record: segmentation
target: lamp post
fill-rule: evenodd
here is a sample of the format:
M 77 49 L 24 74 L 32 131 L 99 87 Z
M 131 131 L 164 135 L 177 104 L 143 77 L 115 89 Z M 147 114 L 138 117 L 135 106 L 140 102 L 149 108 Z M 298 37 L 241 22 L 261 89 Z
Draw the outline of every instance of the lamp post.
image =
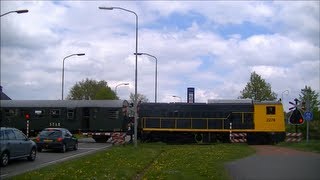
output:
M 99 7 L 99 9 L 106 10 L 112 10 L 117 9 L 132 13 L 135 15 L 136 19 L 136 39 L 135 56 L 135 90 L 134 107 L 134 146 L 137 147 L 137 132 L 138 122 L 137 105 L 137 68 L 138 44 L 138 16 L 135 12 L 124 8 L 118 7 Z
M 62 75 L 62 95 L 61 100 L 63 100 L 64 88 L 64 61 L 68 58 L 72 56 L 83 56 L 86 54 L 84 53 L 80 53 L 78 54 L 73 54 L 66 56 L 63 60 Z
M 311 113 L 311 109 L 310 105 L 311 101 L 311 89 L 308 89 L 308 88 L 306 85 L 304 89 L 301 89 L 303 97 L 303 98 L 306 102 L 305 101 L 306 105 L 306 111 L 304 112 L 308 112 Z M 306 143 L 309 143 L 309 121 L 312 119 L 308 119 L 310 120 L 307 120 L 306 139 Z
M 24 13 L 28 13 L 28 10 L 17 10 L 15 11 L 10 11 L 1 15 L 0 17 L 4 16 L 11 13 L 18 13 L 19 14 Z
M 286 91 L 288 96 L 289 93 L 289 90 L 285 90 L 284 92 L 283 90 L 281 97 L 281 101 L 283 101 L 283 95 Z
M 172 97 L 181 99 L 180 100 L 181 103 L 182 101 L 182 100 L 180 96 L 176 96 L 174 94 Z
M 129 83 L 122 83 L 117 85 L 116 84 L 115 91 L 116 96 L 117 94 L 117 87 L 123 85 L 129 85 Z
M 151 57 L 155 59 L 156 62 L 155 67 L 155 103 L 157 103 L 157 58 L 154 56 L 147 53 L 137 53 L 137 55 L 146 55 Z M 136 54 L 135 52 L 134 54 Z

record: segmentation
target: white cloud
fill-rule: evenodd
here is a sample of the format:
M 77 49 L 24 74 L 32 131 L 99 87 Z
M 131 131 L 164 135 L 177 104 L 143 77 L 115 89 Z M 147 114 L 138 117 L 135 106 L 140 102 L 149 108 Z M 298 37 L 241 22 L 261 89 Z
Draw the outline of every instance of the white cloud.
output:
M 134 92 L 135 60 L 135 25 L 134 16 L 125 12 L 100 10 L 98 6 L 119 6 L 134 10 L 139 14 L 139 52 L 145 52 L 158 57 L 158 102 L 172 102 L 177 100 L 173 95 L 180 96 L 185 102 L 187 87 L 196 87 L 196 102 L 206 102 L 206 99 L 228 99 L 237 98 L 249 79 L 251 71 L 255 71 L 270 83 L 274 91 L 280 95 L 285 89 L 290 91 L 286 98 L 297 97 L 300 89 L 307 85 L 319 92 L 319 43 L 316 43 L 319 38 L 319 4 L 311 2 L 306 3 L 284 2 L 198 2 L 163 1 L 119 2 L 112 1 L 92 2 L 70 1 L 54 2 L 46 1 L 27 3 L 20 1 L 1 1 L 1 13 L 7 10 L 20 8 L 29 9 L 29 14 L 11 15 L 1 19 L 1 84 L 5 93 L 14 99 L 59 99 L 61 95 L 61 77 L 62 59 L 72 53 L 87 53 L 82 57 L 73 57 L 65 61 L 65 93 L 75 83 L 89 77 L 98 80 L 106 80 L 111 88 L 122 82 L 129 82 L 129 86 L 118 88 L 118 93 L 121 98 L 127 99 L 130 92 Z M 138 60 L 138 92 L 146 95 L 151 102 L 154 98 L 154 72 L 155 64 L 152 58 L 140 56 Z M 241 32 L 229 35 L 223 34 L 207 27 L 211 25 L 216 27 L 249 22 L 272 30 L 266 34 L 257 33 L 246 37 L 242 36 Z M 175 12 L 186 16 L 191 12 L 203 16 L 204 22 L 192 20 L 187 28 L 164 28 L 166 24 L 154 27 L 149 25 L 168 17 Z M 297 17 L 297 25 L 293 22 Z
M 271 28 L 277 28 L 283 34 L 287 35 L 292 39 L 306 40 L 318 46 L 320 45 L 320 39 L 314 37 L 319 37 L 320 29 L 319 25 L 320 17 L 320 5 L 319 1 L 276 1 L 272 4 L 277 8 L 277 12 L 275 13 L 275 17 L 271 21 Z

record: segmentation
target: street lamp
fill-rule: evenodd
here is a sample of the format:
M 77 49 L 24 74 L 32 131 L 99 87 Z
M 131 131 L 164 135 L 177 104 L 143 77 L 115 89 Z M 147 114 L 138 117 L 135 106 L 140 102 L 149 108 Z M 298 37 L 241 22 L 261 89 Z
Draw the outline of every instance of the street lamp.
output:
M 137 55 L 146 55 L 151 57 L 155 59 L 156 62 L 155 67 L 155 103 L 157 103 L 157 58 L 154 56 L 147 53 L 137 53 Z M 136 54 L 135 52 L 134 54 Z
M 285 90 L 284 92 L 283 90 L 281 97 L 281 101 L 283 101 L 283 95 L 286 91 L 288 96 L 289 93 L 289 90 Z
M 112 10 L 117 9 L 129 12 L 134 14 L 136 18 L 136 38 L 135 61 L 135 90 L 134 107 L 134 141 L 134 146 L 137 147 L 137 132 L 138 122 L 137 105 L 137 68 L 138 44 L 138 15 L 133 11 L 119 7 L 99 7 L 99 9 L 106 10 Z
M 129 83 L 122 83 L 117 85 L 116 84 L 115 91 L 116 96 L 117 94 L 117 87 L 123 85 L 129 85 Z
M 64 61 L 68 58 L 72 56 L 83 56 L 86 54 L 84 53 L 80 53 L 78 54 L 73 54 L 66 56 L 63 60 L 62 76 L 62 95 L 61 100 L 63 100 L 64 86 Z
M 181 103 L 182 101 L 182 100 L 180 96 L 176 96 L 174 94 L 172 97 L 181 99 L 180 100 Z
M 15 11 L 10 11 L 1 15 L 0 17 L 1 17 L 8 14 L 12 13 L 16 13 L 21 14 L 22 13 L 26 13 L 29 11 L 27 10 L 17 10 Z
M 29 11 L 27 10 L 17 10 L 15 11 L 10 11 L 6 13 L 0 15 L 0 17 L 4 16 L 11 13 L 16 13 L 21 14 L 22 13 L 26 13 Z M 0 61 L 1 63 L 1 58 Z M 0 84 L 1 86 L 1 81 Z

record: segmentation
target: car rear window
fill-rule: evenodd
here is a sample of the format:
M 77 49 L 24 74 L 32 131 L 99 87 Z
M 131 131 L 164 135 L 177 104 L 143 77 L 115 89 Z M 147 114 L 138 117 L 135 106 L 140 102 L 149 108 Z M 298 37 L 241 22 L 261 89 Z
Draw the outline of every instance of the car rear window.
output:
M 46 130 L 41 132 L 40 133 L 40 137 L 61 137 L 62 136 L 62 132 L 59 130 Z

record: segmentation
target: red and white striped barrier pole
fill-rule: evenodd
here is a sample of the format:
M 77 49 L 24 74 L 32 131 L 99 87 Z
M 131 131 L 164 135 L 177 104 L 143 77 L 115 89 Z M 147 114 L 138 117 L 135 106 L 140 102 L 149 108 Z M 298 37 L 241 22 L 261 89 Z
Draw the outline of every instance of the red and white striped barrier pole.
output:
M 232 142 L 232 122 L 230 122 L 230 126 L 229 137 L 230 142 Z
M 27 127 L 27 129 L 26 132 L 27 130 L 26 134 L 28 138 L 29 136 L 29 120 L 27 120 L 27 125 L 26 123 Z

